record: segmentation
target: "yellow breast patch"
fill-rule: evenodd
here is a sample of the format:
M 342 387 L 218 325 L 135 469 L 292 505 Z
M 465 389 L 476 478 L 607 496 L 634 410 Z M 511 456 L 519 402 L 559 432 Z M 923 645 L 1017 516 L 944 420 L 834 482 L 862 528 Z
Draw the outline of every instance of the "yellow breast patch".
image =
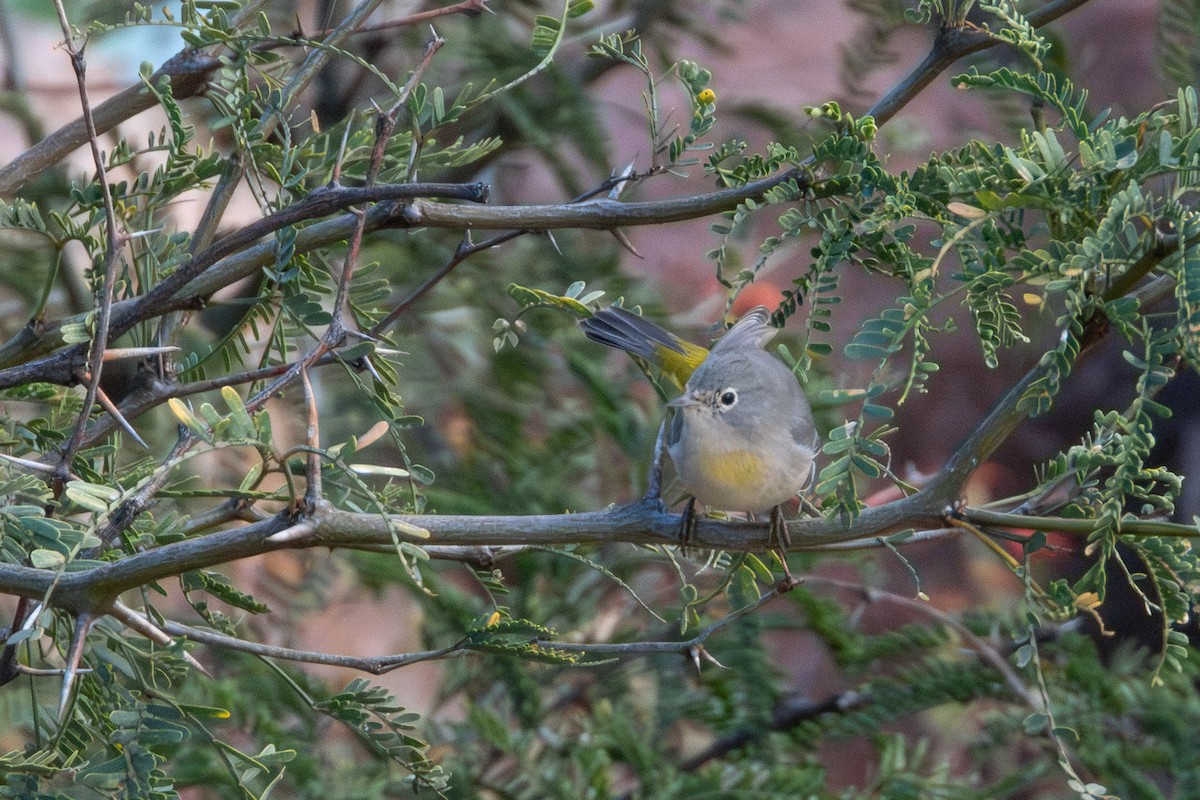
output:
M 741 491 L 759 485 L 766 478 L 763 460 L 754 452 L 746 450 L 735 450 L 715 453 L 708 457 L 705 469 L 706 476 L 711 482 L 722 484 Z

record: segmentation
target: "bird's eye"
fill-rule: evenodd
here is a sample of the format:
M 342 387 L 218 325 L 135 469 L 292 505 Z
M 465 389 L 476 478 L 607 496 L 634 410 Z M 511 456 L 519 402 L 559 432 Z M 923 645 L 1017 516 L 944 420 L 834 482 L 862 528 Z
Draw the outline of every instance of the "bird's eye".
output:
M 738 397 L 736 390 L 730 388 L 723 391 L 719 396 L 718 401 L 723 408 L 730 408 L 736 404 Z

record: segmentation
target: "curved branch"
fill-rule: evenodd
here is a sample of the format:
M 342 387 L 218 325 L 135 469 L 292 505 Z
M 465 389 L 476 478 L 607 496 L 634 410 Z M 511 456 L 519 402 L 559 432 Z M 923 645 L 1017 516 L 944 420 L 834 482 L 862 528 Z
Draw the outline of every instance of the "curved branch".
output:
M 201 643 L 252 654 L 257 656 L 297 662 L 343 667 L 379 675 L 398 668 L 425 661 L 436 660 L 467 655 L 474 651 L 459 644 L 433 650 L 384 656 L 364 657 L 300 650 L 251 642 L 223 634 L 171 621 L 164 621 L 162 627 L 167 633 Z
M 265 236 L 301 222 L 325 216 L 361 203 L 393 201 L 424 197 L 436 197 L 486 202 L 489 192 L 486 184 L 413 183 L 374 185 L 359 187 L 325 187 L 315 190 L 296 203 L 246 226 L 214 243 L 153 287 L 149 292 L 132 301 L 133 305 L 115 315 L 114 330 L 119 334 L 124 332 L 137 322 L 159 314 L 158 305 L 170 299 L 189 282 L 225 257 L 244 249 Z
M 1050 359 L 1044 359 L 1032 368 L 996 402 L 984 417 L 955 449 L 948 460 L 930 482 L 918 494 L 930 494 L 946 503 L 956 503 L 963 485 L 969 475 L 993 453 L 1028 417 L 1028 413 L 1019 405 L 1029 387 L 1050 373 L 1054 368 Z M 1102 340 L 1108 331 L 1108 321 L 1102 312 L 1083 321 L 1083 331 L 1079 338 L 1079 354 L 1076 361 Z M 1170 275 L 1162 275 L 1130 293 L 1143 306 L 1150 305 L 1167 296 L 1173 291 L 1176 282 Z
M 889 120 L 946 69 L 963 57 L 986 49 L 1001 43 L 986 30 L 959 27 L 940 29 L 933 46 L 922 61 L 894 87 L 875 103 L 868 112 L 880 124 Z M 1027 14 L 1026 19 L 1035 27 L 1040 27 L 1083 5 L 1089 0 L 1055 0 Z

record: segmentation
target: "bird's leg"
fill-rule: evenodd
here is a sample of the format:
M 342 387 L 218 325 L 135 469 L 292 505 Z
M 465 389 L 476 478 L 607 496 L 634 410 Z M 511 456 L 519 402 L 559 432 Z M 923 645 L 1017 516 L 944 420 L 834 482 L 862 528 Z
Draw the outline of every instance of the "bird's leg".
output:
M 666 448 L 665 441 L 666 419 L 660 426 L 656 441 L 653 458 L 648 476 L 647 487 L 644 499 L 661 502 L 662 479 L 664 455 Z
M 799 498 L 799 507 L 802 512 L 811 517 L 817 517 L 821 516 L 821 510 L 812 502 L 802 495 Z
M 681 520 L 679 540 L 679 544 L 681 548 L 685 548 L 691 541 L 695 533 L 695 509 L 696 501 L 694 497 L 689 497 L 681 516 Z
M 787 550 L 790 546 L 790 538 L 786 520 L 783 515 L 782 505 L 774 506 L 770 513 L 768 540 L 768 545 L 777 552 L 785 575 L 785 581 L 789 584 L 795 583 L 787 563 Z
M 777 505 L 771 509 L 770 515 L 768 545 L 774 549 L 784 552 L 790 547 L 790 537 L 786 520 L 783 515 L 782 505 Z

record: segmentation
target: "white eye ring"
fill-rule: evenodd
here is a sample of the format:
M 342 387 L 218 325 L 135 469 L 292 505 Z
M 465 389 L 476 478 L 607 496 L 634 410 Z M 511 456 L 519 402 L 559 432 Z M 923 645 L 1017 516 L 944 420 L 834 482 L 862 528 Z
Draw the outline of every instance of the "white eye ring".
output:
M 725 388 L 718 396 L 718 402 L 722 409 L 728 409 L 733 407 L 738 401 L 738 394 L 736 390 L 732 388 Z

